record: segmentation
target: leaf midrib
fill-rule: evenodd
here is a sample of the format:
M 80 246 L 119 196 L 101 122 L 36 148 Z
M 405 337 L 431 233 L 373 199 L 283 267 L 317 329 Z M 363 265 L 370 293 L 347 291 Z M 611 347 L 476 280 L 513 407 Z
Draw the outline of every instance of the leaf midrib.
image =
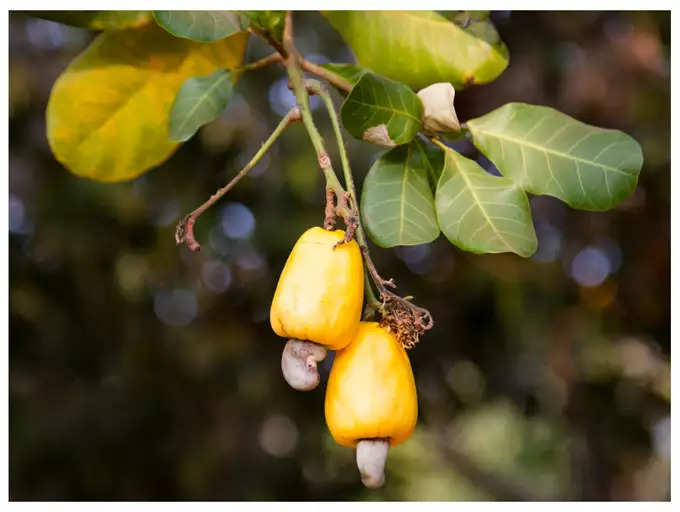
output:
M 418 118 L 405 111 L 398 110 L 393 108 L 386 107 L 376 104 L 370 103 L 366 103 L 353 98 L 348 101 L 351 102 L 356 103 L 365 107 L 371 108 L 379 110 L 384 110 L 388 112 L 394 113 L 401 114 L 414 120 L 417 122 L 421 122 Z
M 495 225 L 490 218 L 485 209 L 482 203 L 476 193 L 471 183 L 461 165 L 458 164 L 458 162 L 454 161 L 454 164 L 456 168 L 460 173 L 475 201 L 488 223 L 494 232 L 510 251 L 515 252 L 515 249 L 511 246 L 503 235 L 498 230 Z
M 474 123 L 468 122 L 468 126 L 472 128 L 473 134 L 476 130 L 478 133 L 515 143 L 521 146 L 525 146 L 547 153 L 570 160 L 576 161 L 621 174 L 628 177 L 633 177 L 635 174 L 628 173 L 617 168 L 613 167 L 597 162 L 578 157 L 571 154 L 562 152 L 530 142 L 524 139 L 520 139 L 506 135 L 502 135 L 498 133 L 479 128 L 479 127 L 473 129 Z

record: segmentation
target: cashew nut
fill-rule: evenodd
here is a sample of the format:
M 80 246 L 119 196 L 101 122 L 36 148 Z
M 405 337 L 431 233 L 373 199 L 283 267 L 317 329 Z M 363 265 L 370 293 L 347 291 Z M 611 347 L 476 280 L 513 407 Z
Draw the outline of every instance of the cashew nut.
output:
M 321 361 L 325 358 L 327 350 L 322 346 L 312 342 L 295 339 L 289 339 L 286 344 L 282 353 L 281 366 L 283 375 L 287 383 L 296 390 L 307 391 L 316 388 L 319 383 L 320 379 L 317 367 L 317 362 Z
M 359 440 L 356 449 L 356 459 L 362 482 L 367 488 L 378 488 L 382 486 L 385 480 L 384 469 L 390 444 L 388 439 L 379 438 L 377 439 L 365 439 Z

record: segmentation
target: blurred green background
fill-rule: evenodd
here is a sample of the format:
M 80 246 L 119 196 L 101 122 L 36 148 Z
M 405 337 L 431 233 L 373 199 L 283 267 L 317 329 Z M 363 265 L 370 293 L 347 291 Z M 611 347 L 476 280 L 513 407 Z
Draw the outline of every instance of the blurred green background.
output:
M 183 146 L 169 161 L 131 183 L 101 184 L 73 177 L 52 158 L 46 141 L 44 112 L 51 85 L 67 64 L 96 34 L 15 13 L 9 14 L 10 60 L 9 178 L 10 332 L 10 498 L 14 500 L 334 500 L 338 499 L 459 500 L 491 499 L 666 500 L 670 495 L 670 14 L 641 12 L 498 12 L 491 15 L 511 53 L 511 64 L 496 82 L 457 93 L 455 106 L 462 121 L 514 100 L 553 106 L 585 122 L 626 131 L 643 145 L 645 163 L 636 192 L 615 210 L 602 213 L 578 212 L 547 196 L 531 200 L 539 242 L 538 252 L 527 261 L 512 255 L 472 255 L 456 249 L 442 237 L 430 245 L 390 250 L 372 249 L 381 272 L 433 313 L 436 325 L 410 354 L 419 394 L 419 422 L 412 440 L 390 451 L 386 485 L 376 492 L 362 488 L 351 451 L 333 443 L 322 415 L 325 383 L 310 393 L 296 393 L 284 383 L 279 367 L 283 342 L 269 329 L 268 310 L 278 275 L 295 240 L 306 228 L 322 222 L 322 184 L 312 148 L 301 125 L 291 127 L 249 177 L 197 223 L 197 236 L 204 249 L 195 254 L 174 245 L 173 232 L 178 218 L 205 200 L 249 159 L 293 101 L 282 69 L 273 67 L 244 76 L 226 113 Z M 319 14 L 296 14 L 298 47 L 316 62 L 351 60 L 347 47 Z M 351 161 L 360 183 L 378 152 L 374 146 L 350 139 Z M 330 147 L 335 148 L 325 112 L 314 111 Z M 268 54 L 267 48 L 251 39 L 248 60 Z M 465 141 L 457 149 L 489 166 Z

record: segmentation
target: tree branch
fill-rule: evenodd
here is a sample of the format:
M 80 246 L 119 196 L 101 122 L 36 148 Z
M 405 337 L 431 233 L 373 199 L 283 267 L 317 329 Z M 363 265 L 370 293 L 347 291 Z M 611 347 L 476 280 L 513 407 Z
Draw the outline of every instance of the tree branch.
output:
M 335 74 L 330 72 L 318 65 L 301 57 L 299 60 L 301 68 L 323 79 L 342 90 L 347 92 L 351 91 L 353 87 L 351 83 L 347 81 Z
M 319 166 L 324 174 L 327 188 L 332 189 L 339 201 L 345 192 L 336 175 L 320 134 L 314 123 L 309 102 L 309 96 L 304 83 L 304 78 L 299 63 L 300 55 L 293 43 L 293 29 L 292 14 L 289 10 L 286 15 L 282 42 L 285 53 L 284 63 L 290 80 L 290 84 L 296 97 L 297 104 L 300 110 L 302 120 L 316 153 Z M 344 214 L 349 212 L 341 212 L 338 207 L 338 213 Z
M 194 225 L 199 216 L 202 214 L 235 186 L 259 161 L 285 129 L 291 123 L 300 120 L 300 112 L 298 108 L 294 107 L 284 116 L 270 136 L 243 169 L 226 185 L 217 191 L 204 203 L 182 219 L 176 227 L 175 238 L 177 245 L 186 244 L 191 251 L 199 251 L 201 246 L 196 240 L 194 234 Z
M 282 62 L 282 58 L 280 53 L 276 52 L 258 60 L 247 64 L 237 69 L 236 71 L 250 71 L 262 68 L 274 63 L 278 62 Z

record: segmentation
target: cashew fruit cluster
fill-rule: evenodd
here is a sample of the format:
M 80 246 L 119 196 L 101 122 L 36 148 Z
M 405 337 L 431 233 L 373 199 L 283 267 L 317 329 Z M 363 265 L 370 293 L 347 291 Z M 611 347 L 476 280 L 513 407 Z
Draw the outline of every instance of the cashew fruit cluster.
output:
M 414 379 L 408 356 L 395 335 L 375 322 L 361 322 L 364 292 L 364 278 L 361 251 L 355 240 L 343 244 L 345 233 L 341 230 L 329 231 L 313 226 L 298 239 L 287 260 L 278 282 L 270 312 L 270 322 L 275 334 L 288 339 L 283 351 L 281 368 L 285 379 L 293 388 L 304 391 L 314 389 L 320 382 L 317 364 L 324 359 L 328 349 L 336 352 L 327 385 L 325 399 L 325 417 L 331 435 L 340 445 L 356 448 L 356 458 L 362 481 L 368 488 L 380 487 L 384 482 L 384 468 L 389 447 L 405 441 L 412 435 L 417 419 L 417 397 Z

